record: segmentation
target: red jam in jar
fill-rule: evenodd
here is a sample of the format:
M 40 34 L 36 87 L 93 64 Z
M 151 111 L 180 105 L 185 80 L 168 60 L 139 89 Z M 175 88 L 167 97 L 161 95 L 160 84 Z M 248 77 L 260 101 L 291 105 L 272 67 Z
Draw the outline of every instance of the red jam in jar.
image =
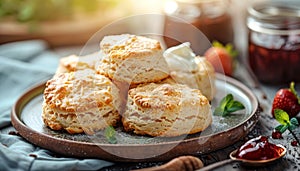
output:
M 264 160 L 276 158 L 280 156 L 284 150 L 284 149 L 279 146 L 276 145 L 269 142 L 267 137 L 263 136 L 259 136 L 246 142 L 246 143 L 239 148 L 236 154 L 236 158 L 242 159 L 253 160 Z
M 282 83 L 288 83 L 292 81 L 299 82 L 300 80 L 300 17 L 299 13 L 300 9 L 300 2 L 298 2 L 299 6 L 286 3 L 281 3 L 279 2 L 268 2 L 256 4 L 249 8 L 249 14 L 247 24 L 249 29 L 248 42 L 249 40 L 248 57 L 250 66 L 256 76 L 257 76 L 258 80 L 264 83 L 273 83 L 277 84 Z

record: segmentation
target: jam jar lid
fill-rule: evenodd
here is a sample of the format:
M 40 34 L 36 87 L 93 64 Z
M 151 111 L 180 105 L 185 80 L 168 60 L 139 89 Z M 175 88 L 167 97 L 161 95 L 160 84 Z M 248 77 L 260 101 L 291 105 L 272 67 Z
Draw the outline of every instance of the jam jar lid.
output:
M 249 28 L 255 31 L 267 33 L 272 34 L 292 34 L 290 33 L 300 34 L 300 1 L 292 3 L 288 3 L 288 1 L 267 1 L 269 2 L 256 3 L 248 8 L 249 15 L 247 24 Z
M 192 21 L 200 17 L 216 18 L 222 16 L 226 11 L 229 4 L 229 0 L 169 0 L 168 2 L 167 0 L 164 9 L 164 13 L 170 16 L 179 17 L 177 18 L 182 18 L 188 21 Z

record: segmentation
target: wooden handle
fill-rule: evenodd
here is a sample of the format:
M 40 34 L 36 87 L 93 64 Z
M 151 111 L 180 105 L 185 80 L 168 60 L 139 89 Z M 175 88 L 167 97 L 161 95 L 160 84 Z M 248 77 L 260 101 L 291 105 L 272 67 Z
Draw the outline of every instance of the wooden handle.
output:
M 203 167 L 203 163 L 202 162 L 199 158 L 191 156 L 182 156 L 174 159 L 163 165 L 154 167 L 147 168 L 135 170 L 136 171 L 166 171 L 164 170 L 173 171 L 193 171 L 197 169 L 199 169 Z
M 220 161 L 210 165 L 204 167 L 196 170 L 197 171 L 209 171 L 220 167 L 233 162 L 239 162 L 237 161 L 232 159 L 228 159 L 226 160 Z

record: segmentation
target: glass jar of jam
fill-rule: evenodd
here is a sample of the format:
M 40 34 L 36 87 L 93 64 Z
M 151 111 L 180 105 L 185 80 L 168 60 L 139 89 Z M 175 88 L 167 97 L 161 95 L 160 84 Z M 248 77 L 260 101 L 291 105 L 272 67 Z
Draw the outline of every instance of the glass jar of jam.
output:
M 248 48 L 248 60 L 251 68 L 258 79 L 260 81 L 264 83 L 271 84 L 287 83 L 292 81 L 299 82 L 300 80 L 300 2 L 294 2 L 297 4 L 287 3 L 284 1 L 271 1 L 267 2 L 252 5 L 248 10 L 249 14 L 247 21 L 248 31 L 249 29 L 248 40 L 249 45 Z
M 211 41 L 216 40 L 224 44 L 229 43 L 233 43 L 234 36 L 232 22 L 232 17 L 228 12 L 228 8 L 230 4 L 228 0 L 170 0 L 166 2 L 164 9 L 165 18 L 164 31 L 164 36 L 165 42 L 167 47 L 178 45 L 184 42 L 190 42 L 192 48 L 197 54 L 202 53 L 206 47 L 202 44 L 207 43 L 209 47 Z M 204 36 L 198 33 L 201 32 L 205 35 Z M 204 47 L 200 50 L 199 47 Z

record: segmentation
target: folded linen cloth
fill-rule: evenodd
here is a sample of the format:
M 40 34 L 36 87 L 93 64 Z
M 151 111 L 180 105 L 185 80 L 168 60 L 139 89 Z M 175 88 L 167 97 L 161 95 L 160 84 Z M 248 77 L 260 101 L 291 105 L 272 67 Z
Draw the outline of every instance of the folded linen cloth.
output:
M 12 129 L 10 117 L 11 108 L 19 96 L 32 86 L 36 84 L 51 78 L 55 71 L 58 64 L 59 58 L 58 56 L 47 49 L 47 45 L 43 41 L 37 40 L 5 44 L 0 46 L 0 170 L 28 171 L 45 170 L 53 171 L 62 170 L 98 170 L 104 167 L 112 165 L 113 163 L 107 161 L 96 159 L 81 159 L 62 157 L 58 157 L 50 151 L 37 147 L 18 135 L 12 135 L 3 130 Z

